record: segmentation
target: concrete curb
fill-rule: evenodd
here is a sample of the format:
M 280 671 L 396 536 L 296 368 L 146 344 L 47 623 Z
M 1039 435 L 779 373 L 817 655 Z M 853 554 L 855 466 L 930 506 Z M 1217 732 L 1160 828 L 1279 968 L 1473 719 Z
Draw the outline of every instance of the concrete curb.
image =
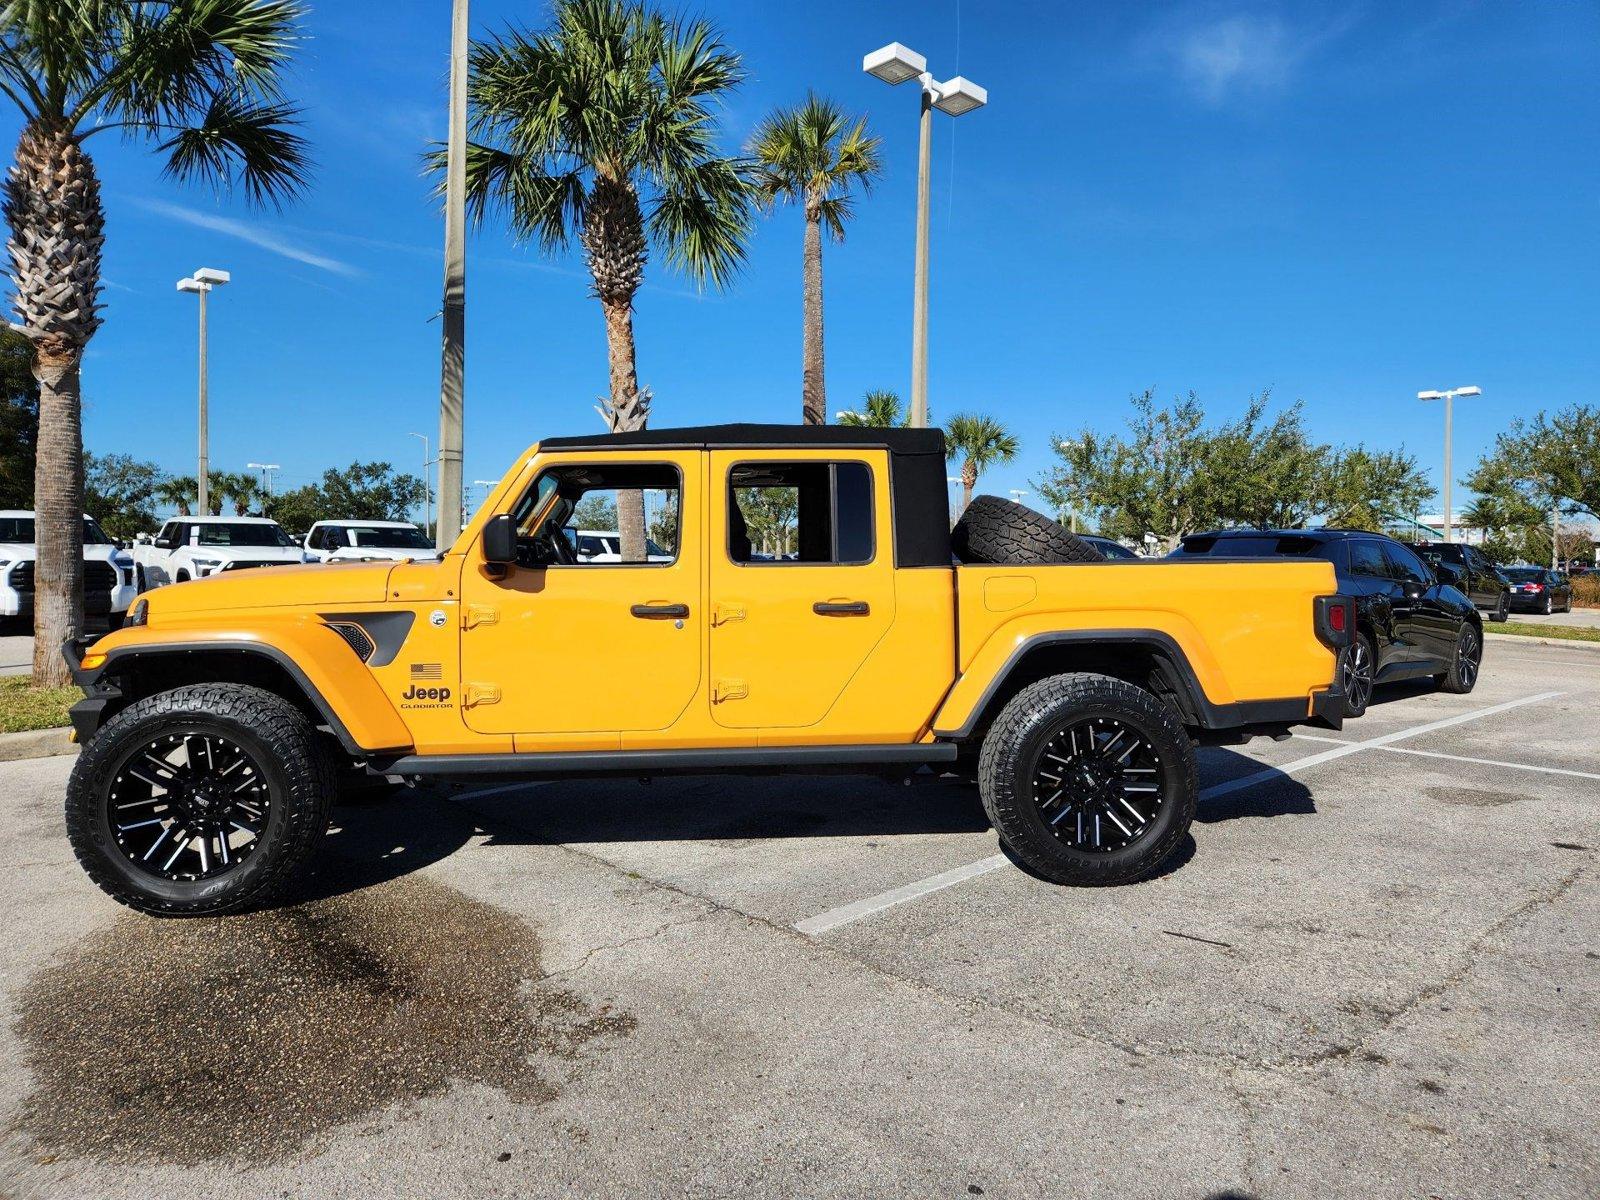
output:
M 66 727 L 14 733 L 0 734 L 0 762 L 14 761 L 76 754 L 79 747 L 68 739 L 72 729 Z
M 1577 648 L 1591 652 L 1600 652 L 1600 642 L 1571 639 L 1549 638 L 1526 635 L 1501 633 L 1494 635 L 1494 640 L 1502 642 L 1519 643 L 1566 648 Z M 1492 628 L 1486 624 L 1485 629 L 1487 633 L 1494 634 Z

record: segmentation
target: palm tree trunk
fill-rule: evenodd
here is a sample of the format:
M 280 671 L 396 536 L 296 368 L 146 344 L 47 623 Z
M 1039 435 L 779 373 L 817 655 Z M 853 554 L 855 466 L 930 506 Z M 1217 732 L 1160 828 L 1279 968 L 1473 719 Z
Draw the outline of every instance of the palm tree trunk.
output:
M 641 394 L 638 389 L 631 298 L 622 301 L 602 300 L 607 333 L 611 398 L 606 417 L 613 433 L 628 432 L 644 428 L 648 419 L 649 397 Z M 618 529 L 622 559 L 626 562 L 645 562 L 645 517 L 642 491 L 626 490 L 617 492 Z
M 824 364 L 824 334 L 821 217 L 808 212 L 805 223 L 803 265 L 803 423 L 809 425 L 826 424 L 826 411 Z
M 15 308 L 34 347 L 33 371 L 41 389 L 35 484 L 36 537 L 34 682 L 38 685 L 68 685 L 72 679 L 60 652 L 61 643 L 82 633 L 83 532 L 84 486 L 81 436 L 80 367 L 84 349 L 100 323 L 98 299 L 104 218 L 94 166 L 68 128 L 48 121 L 33 121 L 22 130 L 4 191 Z
M 973 460 L 969 457 L 964 463 L 961 475 L 963 491 L 962 512 L 970 505 L 978 477 L 978 471 Z
M 80 355 L 50 356 L 41 353 L 34 369 L 40 384 L 40 423 L 37 447 L 35 486 L 36 550 L 33 678 L 36 686 L 67 686 L 73 681 L 60 649 L 62 643 L 81 634 L 83 627 L 83 535 L 84 483 L 81 435 Z

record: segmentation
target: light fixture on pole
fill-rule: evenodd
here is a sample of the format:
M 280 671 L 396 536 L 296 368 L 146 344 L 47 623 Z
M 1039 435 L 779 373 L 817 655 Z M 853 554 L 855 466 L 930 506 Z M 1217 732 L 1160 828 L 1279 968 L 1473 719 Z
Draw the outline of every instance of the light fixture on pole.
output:
M 1020 503 L 1022 498 L 1032 494 L 1028 491 L 1019 489 L 1008 489 L 1009 493 L 1015 502 Z
M 1445 419 L 1443 477 L 1443 540 L 1449 543 L 1452 539 L 1452 480 L 1453 400 L 1459 396 L 1477 396 L 1482 394 L 1482 389 L 1476 385 L 1441 391 L 1418 391 L 1417 398 L 1421 401 L 1443 400 Z
M 424 532 L 432 536 L 432 506 L 431 467 L 433 463 L 430 453 L 430 439 L 422 433 L 411 432 L 407 435 L 419 439 L 423 445 L 423 472 L 425 516 L 424 523 Z
M 439 527 L 436 544 L 444 548 L 454 543 L 464 522 L 465 500 L 462 477 L 464 428 L 465 252 L 465 169 L 467 129 L 468 37 L 468 0 L 453 0 L 450 62 L 445 211 L 445 258 L 443 291 L 439 455 Z
M 249 462 L 247 468 L 261 472 L 261 487 L 264 498 L 270 500 L 273 494 L 271 474 L 281 469 L 279 464 Z
M 209 515 L 209 439 L 207 353 L 207 298 L 210 291 L 231 281 L 230 272 L 209 268 L 200 268 L 193 275 L 177 281 L 176 288 L 181 292 L 197 294 L 199 298 L 198 379 L 198 445 L 197 500 L 200 515 Z
M 898 43 L 892 43 L 864 56 L 862 70 L 893 86 L 915 79 L 920 83 L 921 98 L 919 135 L 912 372 L 910 427 L 927 427 L 927 351 L 929 226 L 931 155 L 931 112 L 934 107 L 954 118 L 987 104 L 987 90 L 959 75 L 941 84 L 927 71 L 925 57 Z

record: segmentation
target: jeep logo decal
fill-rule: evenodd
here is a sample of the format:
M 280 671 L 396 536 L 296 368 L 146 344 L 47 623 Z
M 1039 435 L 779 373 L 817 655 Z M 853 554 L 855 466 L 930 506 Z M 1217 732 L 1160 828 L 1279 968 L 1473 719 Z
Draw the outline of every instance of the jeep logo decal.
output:
M 413 685 L 400 697 L 405 700 L 446 701 L 450 699 L 452 693 L 448 687 L 428 687 L 424 688 Z

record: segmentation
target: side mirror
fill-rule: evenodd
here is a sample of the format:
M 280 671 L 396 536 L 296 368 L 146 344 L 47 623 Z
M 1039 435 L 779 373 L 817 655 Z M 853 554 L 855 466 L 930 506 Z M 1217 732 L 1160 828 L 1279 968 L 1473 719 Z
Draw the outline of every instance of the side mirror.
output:
M 1407 579 L 1402 582 L 1402 592 L 1406 599 L 1412 601 L 1420 599 L 1427 589 L 1426 584 L 1421 581 Z
M 508 514 L 500 514 L 490 519 L 486 525 L 482 537 L 483 556 L 487 564 L 503 567 L 516 563 L 516 531 L 512 516 Z

